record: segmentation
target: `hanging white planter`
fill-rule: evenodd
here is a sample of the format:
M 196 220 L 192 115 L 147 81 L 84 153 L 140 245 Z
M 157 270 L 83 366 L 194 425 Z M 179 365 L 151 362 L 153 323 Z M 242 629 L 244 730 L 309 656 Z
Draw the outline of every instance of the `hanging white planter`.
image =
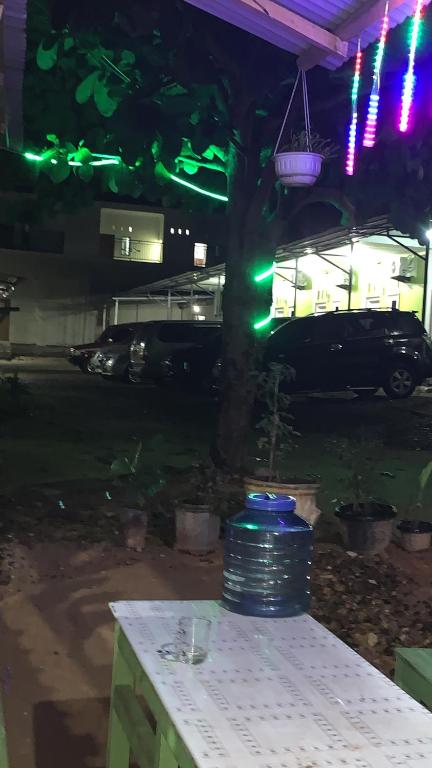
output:
M 320 174 L 324 157 L 320 154 L 306 151 L 307 152 L 282 152 L 274 154 L 275 170 L 278 178 L 283 185 L 289 187 L 305 187 L 312 186 L 317 180 Z
M 325 153 L 313 150 L 327 147 L 328 142 L 321 139 L 317 136 L 311 134 L 308 97 L 305 71 L 298 71 L 297 75 L 274 151 L 275 170 L 278 178 L 285 187 L 308 187 L 313 185 L 317 180 L 321 172 L 322 164 L 325 157 Z M 305 119 L 305 130 L 296 136 L 291 136 L 291 145 L 278 151 L 280 146 L 285 127 L 300 78 L 301 76 L 302 82 L 304 115 Z

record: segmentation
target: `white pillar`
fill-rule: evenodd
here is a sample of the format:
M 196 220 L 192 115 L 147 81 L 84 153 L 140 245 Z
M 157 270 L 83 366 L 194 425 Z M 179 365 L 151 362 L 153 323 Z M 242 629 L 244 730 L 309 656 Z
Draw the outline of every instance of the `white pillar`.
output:
M 114 325 L 117 325 L 118 323 L 118 317 L 119 303 L 118 299 L 115 300 L 114 311 Z

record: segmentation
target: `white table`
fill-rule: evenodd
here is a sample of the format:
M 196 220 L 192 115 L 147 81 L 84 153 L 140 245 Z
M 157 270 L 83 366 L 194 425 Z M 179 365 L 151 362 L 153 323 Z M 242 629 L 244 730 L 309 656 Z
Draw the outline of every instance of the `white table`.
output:
M 149 691 L 148 703 L 153 712 L 157 725 L 156 739 L 163 739 L 156 747 L 158 757 L 141 758 L 142 765 L 212 768 L 432 768 L 432 715 L 332 634 L 309 616 L 289 619 L 257 619 L 231 614 L 212 601 L 168 602 L 118 602 L 111 605 L 118 627 L 117 634 L 129 648 L 143 673 L 144 695 Z M 159 646 L 174 639 L 179 617 L 192 615 L 211 618 L 212 626 L 209 657 L 202 665 L 193 666 L 162 660 L 158 654 Z M 129 746 L 114 748 L 119 721 L 114 711 L 111 724 L 109 768 L 120 768 Z M 113 693 L 118 674 L 114 671 Z

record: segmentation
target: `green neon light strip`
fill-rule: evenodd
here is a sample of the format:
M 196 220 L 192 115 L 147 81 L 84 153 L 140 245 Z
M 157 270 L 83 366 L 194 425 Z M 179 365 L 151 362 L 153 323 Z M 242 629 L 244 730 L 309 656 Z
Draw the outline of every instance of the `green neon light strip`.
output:
M 255 330 L 259 330 L 267 325 L 271 322 L 272 316 L 271 311 L 268 316 L 261 320 L 255 323 L 253 327 Z
M 37 162 L 42 162 L 44 158 L 31 152 L 25 152 L 24 155 L 25 158 L 29 160 Z
M 120 162 L 121 158 L 120 156 L 116 155 L 117 156 L 106 154 L 96 153 L 92 153 L 93 157 L 95 157 L 99 159 L 114 160 Z
M 270 277 L 274 274 L 276 266 L 274 262 L 272 266 L 265 271 L 259 274 L 254 278 L 255 282 L 260 282 Z
M 169 177 L 175 182 L 200 194 L 211 198 L 225 202 L 228 202 L 228 197 L 224 195 L 210 191 L 191 183 L 171 173 L 168 173 Z
M 94 161 L 91 162 L 90 165 L 95 166 L 102 166 L 117 165 L 121 164 L 119 160 L 112 158 L 114 159 L 102 159 Z
M 120 161 L 115 159 L 100 159 L 102 160 L 98 160 L 91 162 L 91 165 L 96 166 L 120 165 Z
M 223 202 L 228 202 L 228 197 L 224 195 L 208 190 L 183 179 L 171 173 L 168 173 L 169 178 L 176 183 L 200 194 Z M 120 165 L 122 159 L 118 156 L 93 153 L 94 157 L 99 159 L 91 162 L 90 165 L 95 166 Z M 45 158 L 32 152 L 28 151 L 23 154 L 27 160 L 37 162 L 43 162 Z M 67 161 L 70 166 L 79 167 L 83 164 L 76 161 Z M 265 279 L 265 276 L 255 278 L 257 282 L 261 279 Z M 51 162 L 56 165 L 58 161 L 52 159 Z M 271 270 L 274 271 L 274 265 Z

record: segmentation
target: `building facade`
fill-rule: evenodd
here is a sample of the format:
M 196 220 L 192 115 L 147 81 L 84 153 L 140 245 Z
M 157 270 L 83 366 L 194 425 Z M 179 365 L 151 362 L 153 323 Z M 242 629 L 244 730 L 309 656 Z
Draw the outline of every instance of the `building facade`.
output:
M 0 294 L 0 349 L 4 353 L 48 349 L 86 342 L 94 339 L 108 321 L 111 297 L 140 285 L 194 268 L 201 269 L 219 262 L 223 251 L 222 228 L 216 217 L 190 215 L 182 211 L 173 211 L 118 204 L 99 203 L 74 215 L 58 217 L 40 227 L 27 227 L 17 224 L 0 227 L 0 277 L 9 289 Z

